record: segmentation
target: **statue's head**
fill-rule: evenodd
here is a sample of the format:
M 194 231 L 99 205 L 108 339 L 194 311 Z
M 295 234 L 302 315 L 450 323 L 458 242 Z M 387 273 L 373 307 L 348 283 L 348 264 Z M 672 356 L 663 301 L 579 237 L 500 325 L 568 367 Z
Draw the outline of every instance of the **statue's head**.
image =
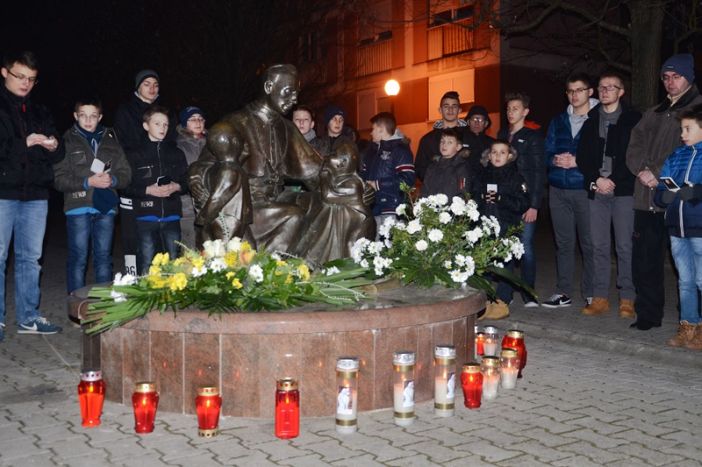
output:
M 333 176 L 348 175 L 356 172 L 358 165 L 358 152 L 354 144 L 344 142 L 337 147 L 335 151 L 327 157 L 325 157 L 323 169 L 329 171 Z
M 278 64 L 270 67 L 265 71 L 263 87 L 266 99 L 270 107 L 276 111 L 284 115 L 288 113 L 297 102 L 299 90 L 299 83 L 297 71 L 293 65 L 287 64 Z

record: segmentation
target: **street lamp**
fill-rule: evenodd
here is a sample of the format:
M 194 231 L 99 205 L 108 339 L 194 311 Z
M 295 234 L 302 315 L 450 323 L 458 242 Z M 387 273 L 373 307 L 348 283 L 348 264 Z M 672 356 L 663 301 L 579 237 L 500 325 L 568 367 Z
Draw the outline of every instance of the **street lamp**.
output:
M 384 86 L 384 90 L 390 100 L 391 113 L 394 115 L 394 101 L 395 97 L 399 94 L 400 89 L 400 85 L 398 81 L 394 79 L 391 79 L 386 82 Z

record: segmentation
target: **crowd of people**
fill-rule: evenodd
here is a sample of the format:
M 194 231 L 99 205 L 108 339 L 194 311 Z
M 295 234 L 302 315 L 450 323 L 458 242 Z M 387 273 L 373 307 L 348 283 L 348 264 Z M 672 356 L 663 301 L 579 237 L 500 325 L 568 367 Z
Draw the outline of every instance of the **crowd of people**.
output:
M 401 185 L 417 186 L 421 195 L 471 196 L 483 213 L 497 217 L 503 231 L 518 226 L 524 250 L 521 260 L 505 265 L 509 270 L 518 267 L 525 289 L 520 291 L 525 307 L 565 308 L 573 305 L 576 249 L 579 245 L 583 262 L 580 289 L 586 315 L 595 316 L 610 312 L 611 231 L 614 235 L 619 316 L 633 320 L 631 327 L 644 331 L 661 325 L 664 304 L 663 265 L 668 235 L 679 278 L 681 322 L 669 345 L 702 350 L 702 325 L 697 294 L 702 287 L 702 162 L 696 162 L 697 149 L 702 147 L 702 99 L 694 83 L 694 61 L 690 54 L 678 54 L 665 61 L 659 74 L 668 95 L 660 104 L 642 113 L 624 104 L 625 80 L 615 71 L 604 72 L 595 84 L 587 74 L 575 73 L 566 79 L 567 110 L 553 118 L 545 135 L 527 119 L 532 103 L 526 93 L 508 93 L 504 100 L 505 124 L 494 139 L 486 134 L 492 123 L 486 108 L 476 103 L 462 120 L 460 95 L 448 90 L 439 101 L 440 118 L 420 140 L 415 158 L 392 113 L 382 111 L 371 119 L 370 141 L 363 141 L 345 121 L 345 109 L 331 104 L 323 113 L 324 129 L 316 131 L 314 110 L 298 104 L 289 116 L 306 141 L 323 158 L 339 158 L 337 165 L 347 167 L 340 177 L 348 184 L 354 171 L 374 194 L 371 209 L 377 225 L 382 225 L 405 199 Z M 31 51 L 5 57 L 1 68 L 4 85 L 0 91 L 0 283 L 0 341 L 5 335 L 5 272 L 10 243 L 14 236 L 15 272 L 15 317 L 19 334 L 54 334 L 62 329 L 39 314 L 39 266 L 48 210 L 49 189 L 63 192 L 68 242 L 67 293 L 85 286 L 88 261 L 91 256 L 96 282 L 110 282 L 113 273 L 112 244 L 117 212 L 126 273 L 146 274 L 156 252 L 178 255 L 178 242 L 195 246 L 195 212 L 188 191 L 188 168 L 197 160 L 208 140 L 204 110 L 190 105 L 177 113 L 160 106 L 158 72 L 146 69 L 136 74 L 133 95 L 116 110 L 113 128 L 104 127 L 102 105 L 96 97 L 81 98 L 75 104 L 73 126 L 60 136 L 47 109 L 29 98 L 38 78 L 39 65 Z M 537 263 L 533 237 L 546 189 L 556 248 L 557 280 L 552 295 L 540 303 L 527 290 L 534 289 Z M 501 319 L 509 316 L 513 293 L 512 284 L 498 280 L 496 298 L 487 303 L 482 319 Z M 305 189 L 292 183 L 289 190 Z M 355 147 L 361 153 L 356 164 Z

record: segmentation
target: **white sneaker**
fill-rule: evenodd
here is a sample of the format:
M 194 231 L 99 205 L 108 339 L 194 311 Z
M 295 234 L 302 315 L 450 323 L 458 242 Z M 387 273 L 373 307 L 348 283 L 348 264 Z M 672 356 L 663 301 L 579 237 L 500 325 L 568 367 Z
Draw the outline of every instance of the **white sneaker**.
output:
M 538 302 L 533 300 L 530 300 L 524 303 L 524 305 L 525 308 L 534 308 L 539 307 L 539 303 Z

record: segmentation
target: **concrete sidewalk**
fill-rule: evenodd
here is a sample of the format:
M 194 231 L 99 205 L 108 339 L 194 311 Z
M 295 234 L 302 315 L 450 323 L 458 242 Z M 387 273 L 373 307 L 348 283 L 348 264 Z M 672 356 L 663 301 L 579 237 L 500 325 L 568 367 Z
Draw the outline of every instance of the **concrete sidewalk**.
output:
M 63 224 L 56 220 L 50 223 L 44 264 L 42 309 L 50 319 L 64 325 L 64 333 L 52 336 L 20 336 L 15 334 L 11 272 L 8 281 L 8 326 L 6 339 L 0 346 L 0 466 L 74 466 L 131 465 L 146 466 L 273 465 L 307 466 L 322 465 L 372 466 L 379 465 L 503 465 L 573 465 L 700 465 L 699 429 L 702 425 L 702 353 L 665 347 L 664 341 L 674 333 L 677 321 L 675 279 L 671 269 L 667 283 L 668 303 L 663 327 L 646 332 L 628 329 L 629 321 L 618 318 L 615 311 L 599 318 L 580 315 L 581 301 L 566 309 L 524 309 L 517 297 L 510 318 L 494 323 L 502 330 L 515 326 L 525 330 L 529 359 L 525 374 L 515 390 L 501 390 L 498 399 L 470 412 L 459 403 L 454 418 L 435 418 L 431 402 L 418 405 L 418 420 L 406 429 L 393 425 L 391 409 L 360 414 L 358 433 L 347 437 L 335 434 L 333 417 L 303 418 L 300 437 L 286 442 L 273 437 L 273 420 L 223 417 L 219 438 L 198 439 L 195 416 L 158 412 L 155 433 L 142 436 L 134 435 L 131 408 L 106 402 L 100 428 L 82 429 L 76 393 L 80 369 L 79 330 L 68 324 L 65 315 L 65 256 Z M 538 232 L 538 291 L 544 299 L 555 282 L 552 241 L 545 227 Z

